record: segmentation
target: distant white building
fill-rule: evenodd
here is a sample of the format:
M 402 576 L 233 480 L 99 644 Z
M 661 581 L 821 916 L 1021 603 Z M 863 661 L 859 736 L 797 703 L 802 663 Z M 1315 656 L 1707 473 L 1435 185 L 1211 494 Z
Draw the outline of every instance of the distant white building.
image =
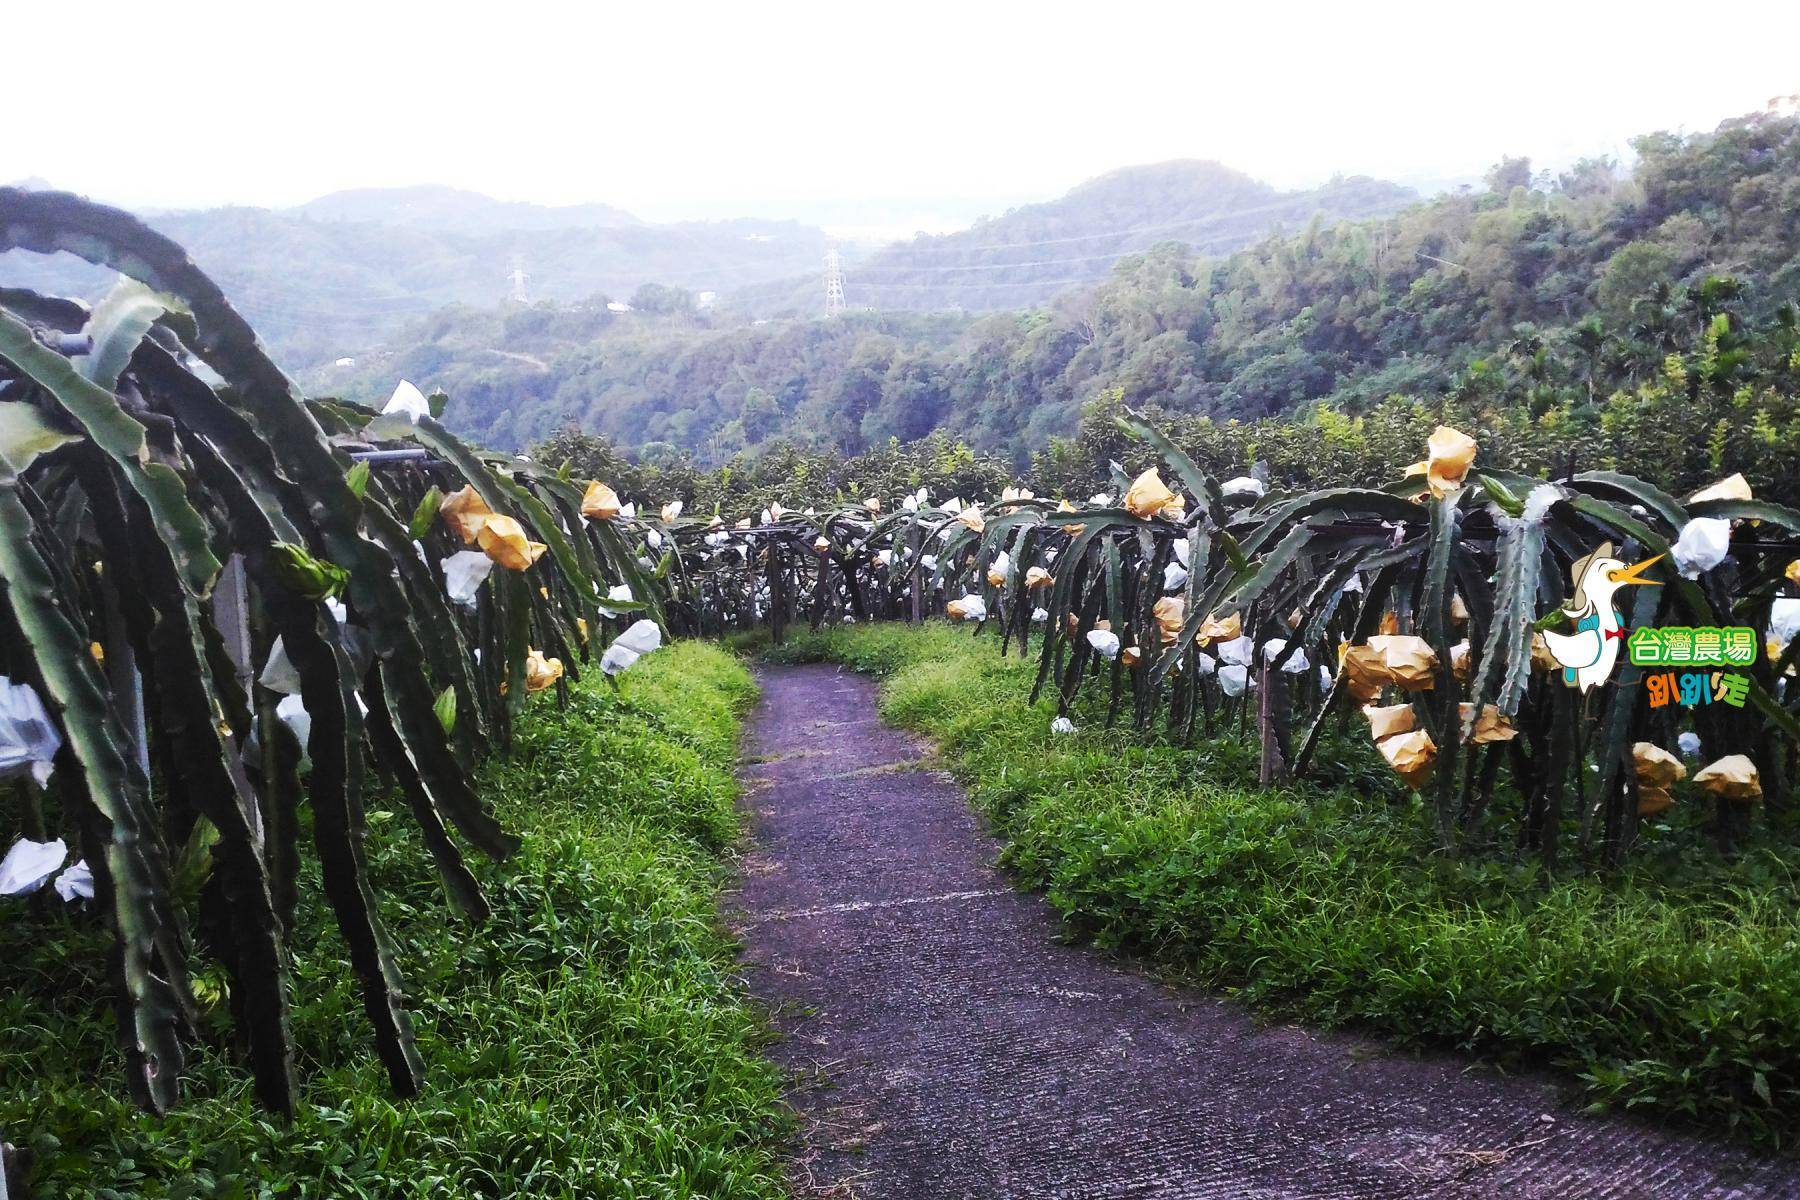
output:
M 339 368 L 350 368 L 355 366 L 356 360 L 352 357 L 341 357 L 335 360 L 334 365 Z
M 629 313 L 635 310 L 630 305 L 620 301 L 610 301 L 606 306 L 608 311 L 614 313 Z
M 717 299 L 717 293 L 713 291 L 700 291 L 696 297 L 696 309 L 705 310 L 713 308 Z

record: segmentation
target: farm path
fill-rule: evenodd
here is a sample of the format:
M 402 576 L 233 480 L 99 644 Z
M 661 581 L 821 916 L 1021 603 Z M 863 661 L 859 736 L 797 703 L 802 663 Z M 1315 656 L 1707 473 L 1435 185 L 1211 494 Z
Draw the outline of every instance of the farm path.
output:
M 1093 950 L 1058 943 L 1058 918 L 1041 899 L 1015 891 L 994 864 L 997 850 L 952 778 L 932 766 L 926 744 L 880 723 L 873 683 L 834 666 L 766 667 L 741 769 L 754 837 L 734 915 L 752 988 L 776 1013 L 783 1037 L 772 1052 L 793 1077 L 791 1096 L 806 1130 L 796 1172 L 801 1194 L 905 1200 L 1168 1197 L 1189 1200 L 1472 1198 L 1755 1198 L 1800 1195 L 1800 1166 L 1757 1159 L 1733 1148 L 1569 1110 L 1547 1082 L 1469 1073 L 1463 1060 L 1396 1055 L 1369 1041 L 1258 1023 L 1234 1004 L 1160 983 Z

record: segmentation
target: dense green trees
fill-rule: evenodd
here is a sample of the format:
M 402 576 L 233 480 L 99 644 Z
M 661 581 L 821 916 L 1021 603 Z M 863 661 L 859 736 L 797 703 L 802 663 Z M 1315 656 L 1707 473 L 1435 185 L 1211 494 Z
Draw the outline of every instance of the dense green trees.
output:
M 687 290 L 654 282 L 645 282 L 632 293 L 630 303 L 633 309 L 653 314 L 671 314 L 691 312 L 694 307 L 693 295 Z

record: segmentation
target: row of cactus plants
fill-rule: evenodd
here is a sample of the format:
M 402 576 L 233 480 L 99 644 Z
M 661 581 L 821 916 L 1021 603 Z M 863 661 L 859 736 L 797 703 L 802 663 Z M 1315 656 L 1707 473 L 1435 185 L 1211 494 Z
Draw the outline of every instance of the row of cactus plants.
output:
M 16 818 L 7 891 L 31 892 L 74 846 L 66 894 L 88 895 L 111 931 L 115 1007 L 130 1091 L 147 1108 L 164 1111 L 178 1100 L 185 1051 L 201 1027 L 192 980 L 195 956 L 211 956 L 226 973 L 234 1028 L 266 1108 L 290 1113 L 299 1094 L 289 1018 L 293 920 L 309 852 L 360 983 L 378 1054 L 397 1094 L 416 1094 L 424 1078 L 403 984 L 364 857 L 365 807 L 372 786 L 402 796 L 458 916 L 479 923 L 488 907 L 465 853 L 504 858 L 517 846 L 476 794 L 472 767 L 505 744 L 528 694 L 561 688 L 588 661 L 614 672 L 660 642 L 666 618 L 641 536 L 597 515 L 586 481 L 465 446 L 437 421 L 442 402 L 403 385 L 384 412 L 301 395 L 210 279 L 173 243 L 127 214 L 64 194 L 0 189 L 0 249 L 72 253 L 120 272 L 121 284 L 97 306 L 0 289 L 0 659 L 11 739 L 0 785 Z M 187 895 L 177 865 L 197 852 L 207 878 Z
M 736 522 L 675 516 L 658 524 L 677 553 L 670 598 L 706 633 L 741 624 L 792 625 L 943 614 L 997 632 L 1002 645 L 1038 654 L 1035 694 L 1057 697 L 1061 729 L 1084 687 L 1105 689 L 1108 720 L 1161 725 L 1187 738 L 1235 715 L 1260 738 L 1265 782 L 1309 771 L 1323 733 L 1358 719 L 1401 782 L 1427 797 L 1444 850 L 1460 851 L 1495 837 L 1506 800 L 1516 841 L 1554 866 L 1573 842 L 1583 862 L 1617 864 L 1639 835 L 1639 823 L 1673 803 L 1668 762 L 1676 749 L 1698 762 L 1691 786 L 1728 849 L 1740 839 L 1758 803 L 1781 811 L 1800 739 L 1800 512 L 1757 500 L 1740 476 L 1681 501 L 1647 482 L 1614 472 L 1574 472 L 1552 480 L 1481 468 L 1473 439 L 1440 427 L 1420 460 L 1388 486 L 1285 494 L 1252 476 L 1221 482 L 1207 476 L 1148 422 L 1124 421 L 1164 462 L 1132 479 L 1116 468 L 1113 491 L 1078 502 L 1009 489 L 994 500 L 870 497 L 830 511 L 771 509 Z M 1580 570 L 1602 552 L 1646 564 L 1631 575 L 1623 626 L 1748 626 L 1757 638 L 1742 705 L 1654 708 L 1645 701 L 1644 670 L 1625 660 L 1604 687 L 1570 687 L 1546 642 L 1571 635 L 1563 612 Z

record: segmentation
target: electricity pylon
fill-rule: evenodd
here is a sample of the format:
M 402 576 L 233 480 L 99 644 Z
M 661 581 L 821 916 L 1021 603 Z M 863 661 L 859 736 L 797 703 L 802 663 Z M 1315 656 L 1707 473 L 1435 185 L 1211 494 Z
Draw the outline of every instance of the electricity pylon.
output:
M 826 271 L 826 315 L 830 317 L 841 315 L 845 310 L 846 304 L 841 256 L 838 250 L 830 249 L 825 257 Z

